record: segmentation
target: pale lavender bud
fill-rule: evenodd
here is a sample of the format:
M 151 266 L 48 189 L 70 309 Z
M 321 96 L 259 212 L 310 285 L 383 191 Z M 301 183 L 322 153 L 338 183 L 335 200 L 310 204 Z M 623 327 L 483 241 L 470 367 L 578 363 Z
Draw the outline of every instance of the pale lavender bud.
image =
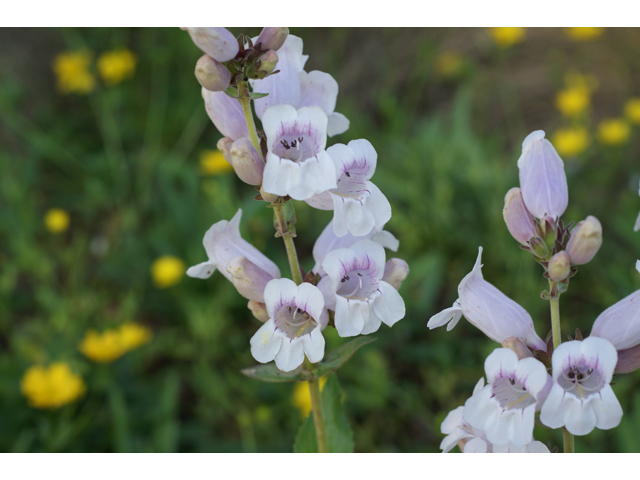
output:
M 239 256 L 231 259 L 227 264 L 226 269 L 230 276 L 232 282 L 240 294 L 247 299 L 259 302 L 264 302 L 264 290 L 267 283 L 275 277 L 243 256 Z
M 255 318 L 264 323 L 269 319 L 269 315 L 266 309 L 266 304 L 258 302 L 252 300 L 249 301 L 247 306 L 252 313 Z
M 529 212 L 536 218 L 542 218 L 546 216 L 557 218 L 563 214 L 568 204 L 568 187 L 563 162 L 550 142 L 544 138 L 545 132 L 540 130 L 534 132 L 527 136 L 522 145 L 522 153 L 518 161 L 520 185 L 524 202 Z
M 231 165 L 232 165 L 230 153 L 229 151 L 234 142 L 231 138 L 223 137 L 217 142 L 217 149 L 222 152 L 225 160 Z
M 184 27 L 183 29 L 188 31 L 194 43 L 203 51 L 219 62 L 225 62 L 234 58 L 237 54 L 239 50 L 239 46 L 235 37 L 226 28 L 220 27 Z
M 558 282 L 562 281 L 566 279 L 570 273 L 571 262 L 568 254 L 564 251 L 560 251 L 551 257 L 548 267 L 548 273 L 551 280 Z
M 520 340 L 516 337 L 509 337 L 502 341 L 502 346 L 511 350 L 516 353 L 518 360 L 525 358 L 535 358 L 533 354 L 529 348 Z
M 272 203 L 276 201 L 280 198 L 279 195 L 271 194 L 264 191 L 264 189 L 262 185 L 260 187 L 260 194 L 262 198 L 264 201 Z
M 261 48 L 264 50 L 278 50 L 284 43 L 289 33 L 289 29 L 286 27 L 264 27 L 254 44 L 262 43 Z
M 229 138 L 233 141 L 245 137 L 249 137 L 249 135 L 243 110 L 240 102 L 236 99 L 230 97 L 223 92 L 212 92 L 203 88 L 202 93 L 207 113 L 216 127 L 224 136 Z
M 229 150 L 229 154 L 230 162 L 239 178 L 244 182 L 251 185 L 261 185 L 263 174 L 265 164 L 248 137 L 244 137 L 234 142 Z
M 587 219 L 578 223 L 571 233 L 571 237 L 567 245 L 566 250 L 571 260 L 571 264 L 580 265 L 588 263 L 595 255 L 602 244 L 602 228 L 598 219 L 592 216 L 588 216 Z
M 503 216 L 507 227 L 512 236 L 523 245 L 527 245 L 529 240 L 536 235 L 535 224 L 534 218 L 525 206 L 520 189 L 516 187 L 509 190 L 505 197 L 505 205 L 503 211 Z
M 623 374 L 632 372 L 640 368 L 640 344 L 633 347 L 626 349 L 622 350 L 618 350 L 618 359 L 617 364 L 615 369 L 615 373 Z
M 260 57 L 260 64 L 259 71 L 265 72 L 268 74 L 273 72 L 278 62 L 278 56 L 274 50 L 270 50 Z
M 229 70 L 223 65 L 205 53 L 198 61 L 195 68 L 195 76 L 202 87 L 210 91 L 224 91 L 229 85 L 231 76 Z
M 388 283 L 397 290 L 399 290 L 403 282 L 406 278 L 409 272 L 409 268 L 407 262 L 398 258 L 390 258 L 385 264 L 384 273 L 382 279 L 383 281 Z
M 617 350 L 625 350 L 640 344 L 640 290 L 638 290 L 613 305 L 600 314 L 595 321 L 590 335 L 606 339 L 613 344 Z

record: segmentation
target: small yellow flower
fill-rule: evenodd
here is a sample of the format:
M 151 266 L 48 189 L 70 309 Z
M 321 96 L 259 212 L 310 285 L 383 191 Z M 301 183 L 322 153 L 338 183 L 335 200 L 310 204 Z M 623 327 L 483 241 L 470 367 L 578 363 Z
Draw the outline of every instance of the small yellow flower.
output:
M 293 406 L 299 410 L 303 418 L 306 418 L 312 408 L 308 382 L 299 382 L 294 385 L 294 389 L 291 402 Z M 320 390 L 322 390 L 327 380 L 327 376 L 320 378 L 319 382 L 320 386 Z
M 443 77 L 448 78 L 456 76 L 460 71 L 463 65 L 463 57 L 457 52 L 448 51 L 442 53 L 437 57 L 435 66 L 437 74 Z
M 555 104 L 561 114 L 568 117 L 572 117 L 580 114 L 590 107 L 590 92 L 588 88 L 581 86 L 573 86 L 564 89 L 557 93 Z
M 589 136 L 587 130 L 582 127 L 570 127 L 558 129 L 553 135 L 552 140 L 553 145 L 556 149 L 559 155 L 563 157 L 573 157 L 583 152 L 587 147 L 589 143 Z
M 54 233 L 62 233 L 67 229 L 70 222 L 70 217 L 68 213 L 64 210 L 55 208 L 49 210 L 45 213 L 44 220 L 45 226 L 49 232 Z
M 177 283 L 184 274 L 186 269 L 183 261 L 173 256 L 162 256 L 154 261 L 151 267 L 151 273 L 154 284 L 158 288 L 167 288 Z
M 107 330 L 102 333 L 90 329 L 85 335 L 79 346 L 81 353 L 91 360 L 101 363 L 106 363 L 111 362 L 121 357 L 125 352 L 121 336 L 116 330 Z
M 52 67 L 57 79 L 57 87 L 60 92 L 66 94 L 70 93 L 87 94 L 91 92 L 95 87 L 95 79 L 89 68 L 91 62 L 92 54 L 87 49 L 75 52 L 64 52 L 57 55 L 54 59 Z
M 636 124 L 640 124 L 640 98 L 632 98 L 627 101 L 624 107 L 624 112 L 627 119 Z
M 200 156 L 201 175 L 216 175 L 233 171 L 233 167 L 225 160 L 222 152 L 218 150 L 204 150 Z
M 97 66 L 100 76 L 106 85 L 111 86 L 121 82 L 125 79 L 133 76 L 137 61 L 137 56 L 127 49 L 119 49 L 101 54 L 97 61 Z
M 72 372 L 68 364 L 62 362 L 53 363 L 48 367 L 37 365 L 31 366 L 25 373 L 21 381 L 21 392 L 27 397 L 29 405 L 36 408 L 50 408 L 55 409 L 72 402 L 83 395 L 86 389 L 84 382 L 80 376 Z
M 624 119 L 617 118 L 615 119 L 606 119 L 601 121 L 598 127 L 598 136 L 601 142 L 608 145 L 619 145 L 627 141 L 630 135 L 630 127 L 628 123 L 624 121 Z
M 604 27 L 569 27 L 565 29 L 566 34 L 573 40 L 578 41 L 588 41 L 593 40 L 601 36 L 604 30 Z
M 148 343 L 152 337 L 152 331 L 148 328 L 142 325 L 132 322 L 121 324 L 118 330 L 123 347 L 127 352 L 135 349 L 144 344 Z
M 495 44 L 502 48 L 505 48 L 520 42 L 523 40 L 525 33 L 525 28 L 521 27 L 489 27 L 489 32 Z

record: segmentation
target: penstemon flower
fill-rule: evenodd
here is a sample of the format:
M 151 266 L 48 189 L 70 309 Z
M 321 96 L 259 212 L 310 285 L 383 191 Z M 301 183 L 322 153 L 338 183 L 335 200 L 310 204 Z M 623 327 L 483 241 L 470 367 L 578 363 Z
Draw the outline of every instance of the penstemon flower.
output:
M 395 288 L 382 279 L 385 267 L 385 254 L 382 246 L 370 240 L 363 240 L 347 248 L 337 249 L 328 254 L 322 262 L 322 266 L 327 275 L 317 285 L 324 295 L 326 307 L 331 310 L 335 310 L 335 325 L 339 335 L 344 337 L 371 333 L 378 330 L 382 321 L 390 327 L 405 316 L 404 301 Z
M 546 344 L 535 332 L 533 322 L 530 315 L 519 305 L 501 292 L 494 286 L 482 278 L 481 263 L 482 247 L 479 247 L 478 257 L 472 271 L 461 282 L 458 287 L 459 299 L 455 301 L 453 306 L 431 317 L 427 325 L 431 329 L 439 327 L 449 323 L 446 330 L 451 330 L 457 323 L 462 315 L 471 323 L 493 340 L 500 343 L 510 337 L 516 337 L 529 347 L 538 350 L 546 351 Z
M 324 354 L 325 342 L 321 332 L 326 326 L 328 322 L 328 315 L 324 307 L 324 300 L 322 294 L 318 288 L 307 283 L 296 286 L 294 282 L 288 279 L 275 279 L 267 284 L 264 294 L 269 319 L 256 333 L 251 340 L 251 352 L 254 358 L 261 363 L 266 363 L 275 359 L 276 365 L 280 370 L 287 372 L 293 370 L 302 364 L 305 353 L 310 362 L 316 363 L 323 359 Z
M 382 192 L 370 180 L 376 170 L 377 154 L 371 143 L 364 139 L 350 141 L 348 145 L 338 144 L 328 148 L 327 152 L 335 164 L 337 187 L 306 200 L 311 206 L 326 210 L 334 210 L 333 226 L 335 234 L 340 237 L 350 233 L 355 236 L 367 235 L 373 228 L 381 228 L 391 219 L 391 206 Z
M 607 430 L 615 427 L 620 423 L 623 411 L 610 385 L 617 360 L 616 348 L 608 341 L 597 337 L 590 337 L 582 341 L 576 340 L 564 343 L 554 350 L 552 359 L 553 371 L 553 386 L 541 410 L 540 419 L 542 423 L 552 428 L 559 428 L 563 426 L 573 435 L 585 435 L 591 432 L 595 427 Z

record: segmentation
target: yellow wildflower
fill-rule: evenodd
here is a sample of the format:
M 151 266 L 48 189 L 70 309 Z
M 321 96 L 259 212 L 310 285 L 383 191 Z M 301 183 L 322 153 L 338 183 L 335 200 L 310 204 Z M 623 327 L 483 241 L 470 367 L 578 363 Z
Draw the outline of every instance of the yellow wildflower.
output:
M 177 283 L 184 274 L 186 269 L 183 261 L 173 256 L 162 256 L 154 261 L 151 267 L 151 273 L 154 284 L 158 288 L 167 288 Z
M 78 375 L 72 372 L 68 364 L 62 362 L 53 363 L 48 367 L 37 365 L 31 366 L 25 373 L 21 381 L 21 392 L 27 397 L 29 405 L 36 408 L 51 408 L 55 409 L 72 402 L 84 394 L 86 388 L 82 378 Z
M 54 208 L 50 209 L 45 213 L 44 220 L 45 227 L 52 233 L 59 233 L 63 232 L 67 229 L 70 222 L 70 216 L 65 210 Z
M 291 402 L 293 406 L 299 410 L 303 418 L 306 418 L 312 408 L 308 382 L 299 382 L 294 385 L 294 389 Z M 321 391 L 326 383 L 327 378 L 326 376 L 320 378 L 319 382 Z
M 565 29 L 566 34 L 573 40 L 578 41 L 588 41 L 593 40 L 601 36 L 604 30 L 604 27 L 569 27 Z
M 573 157 L 583 152 L 589 144 L 589 136 L 587 130 L 582 127 L 570 127 L 558 129 L 553 135 L 552 142 L 560 156 L 565 157 Z
M 590 105 L 590 92 L 588 88 L 581 86 L 573 86 L 561 90 L 556 96 L 555 104 L 562 115 L 570 117 L 578 115 L 586 110 Z
M 521 27 L 489 27 L 489 32 L 495 44 L 502 48 L 508 47 L 514 44 L 519 43 L 523 40 L 525 33 L 525 28 Z
M 92 54 L 87 49 L 75 52 L 64 52 L 57 55 L 54 59 L 52 67 L 57 79 L 57 87 L 60 92 L 66 94 L 71 93 L 86 94 L 91 92 L 95 87 L 95 79 L 89 68 L 91 61 Z
M 632 98 L 627 101 L 624 107 L 624 112 L 627 119 L 636 124 L 640 124 L 640 98 Z
M 100 76 L 106 85 L 111 86 L 121 82 L 125 79 L 133 76 L 137 61 L 137 56 L 127 49 L 119 49 L 101 54 L 97 61 L 97 66 Z
M 200 159 L 201 175 L 216 175 L 233 171 L 233 167 L 225 160 L 222 152 L 218 150 L 204 150 L 200 155 Z
M 630 134 L 630 127 L 628 123 L 624 121 L 624 119 L 617 118 L 615 119 L 605 119 L 601 121 L 598 127 L 598 136 L 601 142 L 610 145 L 618 145 L 626 142 Z
M 94 330 L 89 330 L 85 335 L 79 346 L 81 353 L 91 360 L 101 363 L 106 363 L 111 362 L 121 357 L 126 351 L 124 347 L 121 335 L 115 330 L 110 329 L 100 333 Z
M 150 341 L 152 337 L 152 333 L 150 329 L 142 325 L 132 322 L 121 324 L 118 330 L 124 350 L 127 351 L 133 350 Z
M 448 51 L 442 53 L 437 57 L 435 66 L 436 70 L 436 73 L 443 77 L 447 78 L 456 76 L 460 71 L 463 65 L 463 57 L 457 52 Z

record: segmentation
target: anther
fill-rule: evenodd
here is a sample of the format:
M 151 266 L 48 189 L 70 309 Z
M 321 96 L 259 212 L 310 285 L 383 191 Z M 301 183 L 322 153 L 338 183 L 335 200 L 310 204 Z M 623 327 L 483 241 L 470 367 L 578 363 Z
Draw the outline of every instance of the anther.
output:
M 295 148 L 297 146 L 297 142 L 296 140 L 292 140 L 291 145 L 292 148 Z
M 511 378 L 509 378 L 509 381 L 511 385 L 514 385 L 515 383 L 515 379 Z
M 347 171 L 346 170 L 345 175 L 348 177 L 350 177 L 350 173 Z
M 303 142 L 304 138 L 305 137 L 298 137 L 298 142 L 301 143 Z
M 286 141 L 288 140 L 281 140 L 281 143 L 286 150 L 287 148 L 287 150 L 291 148 L 288 142 Z

